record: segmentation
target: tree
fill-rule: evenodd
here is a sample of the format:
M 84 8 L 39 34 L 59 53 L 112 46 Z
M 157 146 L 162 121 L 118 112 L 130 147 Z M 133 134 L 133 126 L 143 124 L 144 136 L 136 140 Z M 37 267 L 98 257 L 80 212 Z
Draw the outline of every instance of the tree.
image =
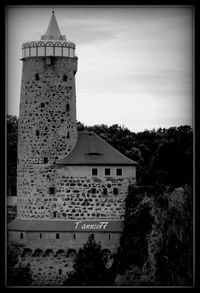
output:
M 21 264 L 19 260 L 19 257 L 22 252 L 22 250 L 23 246 L 20 246 L 16 244 L 11 245 L 11 244 L 8 245 L 7 258 L 7 285 L 10 286 L 30 286 L 32 282 L 32 278 L 30 266 Z
M 88 240 L 86 244 L 80 249 L 75 260 L 74 267 L 74 271 L 69 274 L 68 277 L 64 283 L 64 285 L 71 286 L 77 286 L 75 285 L 84 286 L 100 286 L 112 284 L 114 280 L 114 272 L 112 267 L 107 268 L 105 264 L 105 260 L 102 253 L 101 245 L 95 242 L 92 234 Z

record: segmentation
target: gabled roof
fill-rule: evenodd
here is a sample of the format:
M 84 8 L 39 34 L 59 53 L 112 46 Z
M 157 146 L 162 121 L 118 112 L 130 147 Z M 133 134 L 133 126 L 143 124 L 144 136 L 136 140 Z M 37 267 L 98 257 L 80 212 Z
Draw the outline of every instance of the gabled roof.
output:
M 63 36 L 61 35 L 59 27 L 55 16 L 54 11 L 52 11 L 52 13 L 48 28 L 46 32 L 47 33 L 40 38 L 43 40 L 64 40 L 66 39 L 65 36 Z
M 56 164 L 67 165 L 136 165 L 137 163 L 128 158 L 122 154 L 117 150 L 110 145 L 104 140 L 96 134 L 92 132 L 78 132 L 78 138 L 75 146 L 73 150 L 65 157 L 57 160 Z

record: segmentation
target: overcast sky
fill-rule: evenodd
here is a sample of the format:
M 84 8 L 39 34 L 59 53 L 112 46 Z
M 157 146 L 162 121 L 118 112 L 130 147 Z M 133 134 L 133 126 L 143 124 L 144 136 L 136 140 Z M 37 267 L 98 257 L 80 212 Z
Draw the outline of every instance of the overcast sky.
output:
M 61 32 L 69 40 L 76 44 L 76 54 L 78 58 L 78 71 L 76 75 L 77 119 L 86 125 L 103 124 L 111 125 L 116 123 L 124 126 L 135 132 L 154 128 L 176 126 L 188 124 L 192 126 L 193 114 L 192 108 L 193 98 L 192 76 L 193 72 L 192 63 L 193 45 L 193 16 L 191 7 L 145 7 L 107 7 L 99 7 L 35 6 L 9 6 L 7 17 L 7 88 L 7 114 L 19 116 L 20 91 L 22 67 L 22 55 L 21 44 L 27 41 L 38 40 L 47 30 L 52 11 L 55 10 L 55 15 Z

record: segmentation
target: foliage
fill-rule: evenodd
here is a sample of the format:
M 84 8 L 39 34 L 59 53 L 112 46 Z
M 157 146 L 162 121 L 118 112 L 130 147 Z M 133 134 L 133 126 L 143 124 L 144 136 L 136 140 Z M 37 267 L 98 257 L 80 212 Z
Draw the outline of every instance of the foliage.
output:
M 177 127 L 163 128 L 159 128 L 156 132 L 155 129 L 136 133 L 132 132 L 126 127 L 115 124 L 109 127 L 105 124 L 90 126 L 86 126 L 78 121 L 77 126 L 78 131 L 93 131 L 126 156 L 135 161 L 138 162 L 137 169 L 137 184 L 146 186 L 158 184 L 171 185 L 177 187 L 184 184 L 188 184 L 192 185 L 193 175 L 193 132 L 191 127 L 187 125 Z M 8 184 L 14 184 L 10 182 L 16 181 L 17 151 L 17 143 L 18 121 L 16 116 L 7 115 L 7 141 L 8 149 L 7 153 L 8 171 Z
M 7 118 L 7 176 L 8 186 L 12 187 L 12 195 L 16 195 L 16 188 L 17 168 L 17 149 L 18 129 L 18 120 L 16 116 L 8 115 Z
M 190 186 L 186 185 L 183 187 L 177 188 L 172 191 L 168 188 L 163 189 L 162 185 L 155 188 L 130 188 L 127 200 L 125 226 L 120 245 L 119 253 L 118 274 L 115 281 L 115 285 L 129 285 L 133 286 L 138 285 L 151 285 L 188 286 L 192 285 L 192 246 L 192 190 Z M 146 189 L 146 194 L 143 193 Z
M 32 278 L 31 273 L 30 266 L 21 264 L 19 258 L 20 253 L 21 255 L 21 250 L 23 246 L 19 246 L 18 244 L 8 245 L 7 258 L 7 285 L 10 286 L 30 286 L 32 282 Z
M 64 285 L 71 286 L 102 286 L 112 284 L 114 279 L 113 266 L 106 266 L 107 261 L 103 256 L 103 252 L 100 244 L 96 243 L 91 234 L 88 240 L 84 247 L 80 249 L 75 260 L 74 267 L 74 272 L 69 273 L 68 277 L 64 283 Z

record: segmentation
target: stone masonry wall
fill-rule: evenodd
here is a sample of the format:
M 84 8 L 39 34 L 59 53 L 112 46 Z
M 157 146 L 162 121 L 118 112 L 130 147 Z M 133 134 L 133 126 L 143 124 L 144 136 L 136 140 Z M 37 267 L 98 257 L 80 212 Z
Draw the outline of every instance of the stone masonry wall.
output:
M 18 216 L 22 214 L 21 207 L 21 202 L 26 201 L 26 205 L 30 205 L 28 211 L 32 210 L 31 203 L 41 197 L 41 201 L 48 192 L 49 181 L 47 177 L 44 181 L 44 175 L 47 169 L 49 176 L 54 170 L 54 164 L 56 160 L 65 156 L 72 150 L 76 143 L 77 138 L 76 117 L 75 75 L 77 68 L 77 57 L 72 58 L 58 57 L 34 57 L 23 60 L 23 68 L 21 88 L 20 109 L 18 137 L 18 155 L 17 178 L 17 193 L 19 205 L 18 212 Z M 28 212 L 33 216 L 34 212 Z
M 68 177 L 63 169 L 56 165 L 52 166 L 39 167 L 39 165 L 32 165 L 31 168 L 25 168 L 19 173 L 18 188 L 21 192 L 21 196 L 18 199 L 18 217 L 25 219 L 46 219 L 89 220 L 123 220 L 124 214 L 124 203 L 127 193 L 129 184 L 133 183 L 133 178 L 106 178 Z

